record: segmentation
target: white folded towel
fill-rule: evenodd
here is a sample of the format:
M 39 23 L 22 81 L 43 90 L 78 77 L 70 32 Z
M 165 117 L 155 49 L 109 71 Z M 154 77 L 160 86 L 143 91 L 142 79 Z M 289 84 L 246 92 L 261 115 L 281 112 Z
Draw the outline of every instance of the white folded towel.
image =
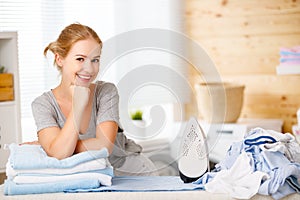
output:
M 13 169 L 10 164 L 11 163 L 7 162 L 6 167 L 6 175 L 9 177 L 14 177 L 18 175 L 19 174 L 36 174 L 61 175 L 74 174 L 74 173 L 91 171 L 98 170 L 106 168 L 109 164 L 108 160 L 105 158 L 102 158 L 98 159 L 79 164 L 71 168 L 54 168 L 34 169 Z
M 17 176 L 13 178 L 13 182 L 14 182 L 17 184 L 28 184 L 47 183 L 53 183 L 61 181 L 69 181 L 78 180 L 83 179 L 81 180 L 88 179 L 97 179 L 100 183 L 102 185 L 109 186 L 113 183 L 111 181 L 112 177 L 108 175 L 99 173 L 92 173 L 86 172 L 88 173 L 80 173 L 67 175 L 47 176 Z

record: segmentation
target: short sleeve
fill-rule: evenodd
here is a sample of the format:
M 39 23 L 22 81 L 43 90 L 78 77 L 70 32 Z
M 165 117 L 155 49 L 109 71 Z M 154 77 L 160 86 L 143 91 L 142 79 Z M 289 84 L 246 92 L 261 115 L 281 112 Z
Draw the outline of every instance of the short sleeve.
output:
M 54 126 L 58 127 L 59 125 L 57 121 L 57 116 L 53 103 L 51 102 L 51 98 L 44 93 L 44 94 L 38 97 L 32 102 L 31 106 L 34 119 L 36 124 L 37 129 L 37 133 L 38 132 L 43 129 L 49 127 L 54 127 Z
M 97 125 L 101 123 L 101 122 L 110 121 L 115 121 L 119 126 L 121 128 L 119 120 L 119 98 L 118 91 L 115 85 L 111 83 L 105 82 L 99 82 L 97 86 L 96 92 L 97 98 Z

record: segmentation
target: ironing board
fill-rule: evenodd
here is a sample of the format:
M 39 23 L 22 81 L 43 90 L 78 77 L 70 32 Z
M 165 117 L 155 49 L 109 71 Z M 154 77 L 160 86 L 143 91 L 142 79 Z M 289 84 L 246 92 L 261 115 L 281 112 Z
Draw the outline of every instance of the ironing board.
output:
M 156 199 L 164 199 L 162 200 L 171 199 L 185 199 L 194 200 L 199 199 L 228 200 L 235 199 L 231 198 L 229 194 L 220 194 L 210 193 L 205 191 L 199 187 L 190 185 L 185 185 L 181 188 L 180 184 L 172 186 L 172 185 L 167 183 L 160 187 L 151 185 L 149 189 L 145 186 L 152 181 L 153 182 L 161 183 L 156 180 L 175 180 L 180 177 L 147 177 L 147 179 L 144 177 L 129 177 L 126 181 L 126 177 L 120 177 L 116 183 L 115 181 L 115 186 L 104 188 L 101 190 L 96 190 L 88 192 L 84 192 L 78 191 L 75 193 L 62 193 L 64 192 L 56 193 L 33 194 L 21 195 L 6 196 L 3 194 L 4 188 L 4 184 L 0 185 L 0 199 L 7 200 L 13 199 L 32 200 L 54 200 L 58 199 L 69 200 L 77 199 L 79 200 L 94 199 L 113 200 L 111 199 L 134 200 L 147 199 L 151 200 Z M 270 196 L 256 195 L 251 198 L 251 200 L 270 200 L 274 199 Z M 293 194 L 283 198 L 283 200 L 296 200 L 300 199 L 300 194 Z M 141 182 L 143 180 L 144 186 L 141 186 Z M 134 184 L 126 184 L 127 181 Z M 137 182 L 133 183 L 133 181 L 134 180 Z

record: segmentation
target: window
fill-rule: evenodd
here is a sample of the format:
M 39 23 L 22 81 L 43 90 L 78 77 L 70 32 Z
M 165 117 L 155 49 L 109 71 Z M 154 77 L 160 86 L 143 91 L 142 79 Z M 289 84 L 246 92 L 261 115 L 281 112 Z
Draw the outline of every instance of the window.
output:
M 59 74 L 53 65 L 53 58 L 50 54 L 46 60 L 43 56 L 43 51 L 47 44 L 56 39 L 63 27 L 73 22 L 77 22 L 91 26 L 99 35 L 104 42 L 117 34 L 136 29 L 143 28 L 157 28 L 168 29 L 176 31 L 182 31 L 183 26 L 181 12 L 182 6 L 180 0 L 175 1 L 169 0 L 105 0 L 88 0 L 84 1 L 68 0 L 12 0 L 8 1 L 4 0 L 0 0 L 0 31 L 18 31 L 19 68 L 22 124 L 23 141 L 31 140 L 36 138 L 35 127 L 31 112 L 31 102 L 38 96 L 57 85 L 60 79 Z M 125 70 L 119 70 L 118 65 L 128 66 L 126 63 L 134 61 L 134 64 L 148 60 L 141 57 L 159 61 L 159 59 L 164 60 L 165 64 L 169 66 L 173 62 L 169 55 L 158 55 L 158 53 L 152 50 L 143 52 L 137 52 L 125 58 L 120 59 L 111 70 L 110 73 L 102 77 L 104 80 L 111 81 L 116 83 L 123 73 L 126 73 L 133 68 L 122 67 Z M 146 98 L 142 92 L 141 98 L 137 101 L 147 104 L 156 98 L 149 99 L 149 94 Z M 149 91 L 158 91 L 162 97 L 166 93 L 159 89 L 153 88 Z M 184 74 L 184 68 L 177 68 Z
M 154 31 L 162 29 L 167 31 L 167 36 L 164 41 L 169 48 L 178 43 L 172 35 L 172 32 L 183 32 L 183 8 L 182 1 L 178 0 L 115 0 L 115 25 L 117 34 L 122 34 L 131 31 L 144 29 L 145 31 L 142 40 L 149 41 L 149 48 L 141 46 L 130 51 L 130 47 L 124 55 L 120 55 L 111 68 L 115 68 L 115 83 L 120 83 L 119 89 L 120 97 L 120 112 L 121 122 L 126 130 L 127 121 L 126 116 L 128 119 L 127 108 L 133 111 L 139 109 L 143 110 L 146 115 L 148 121 L 156 120 L 161 121 L 167 121 L 164 129 L 168 129 L 168 123 L 172 124 L 174 121 L 174 104 L 178 105 L 185 102 L 189 101 L 189 91 L 182 82 L 178 80 L 176 73 L 187 79 L 187 64 L 179 56 L 167 51 L 167 49 L 161 49 L 159 44 L 155 43 L 160 39 L 151 34 L 147 34 L 147 30 Z M 128 33 L 129 42 L 117 43 L 115 48 L 126 48 L 126 46 L 135 46 L 135 43 L 138 38 L 134 38 L 134 32 L 132 39 Z M 157 105 L 161 107 L 161 115 L 158 115 L 159 119 L 151 119 L 150 115 L 151 109 Z M 183 97 L 179 103 L 178 96 Z M 179 110 L 184 112 L 183 105 Z M 179 115 L 184 115 L 184 113 L 178 111 Z M 162 135 L 167 131 L 161 130 Z M 140 70 L 138 74 L 136 70 Z
M 94 28 L 97 32 L 101 33 L 102 40 L 112 37 L 114 30 L 113 26 L 114 22 L 113 15 L 113 1 L 107 0 L 96 1 L 98 0 L 77 1 L 65 0 L 66 1 L 56 0 L 49 1 L 47 0 L 9 0 L 11 1 L 0 0 L 0 31 L 18 31 L 19 70 L 20 84 L 21 108 L 21 116 L 23 141 L 31 140 L 36 138 L 36 131 L 34 122 L 31 111 L 31 103 L 35 98 L 56 85 L 60 79 L 58 72 L 53 65 L 53 61 L 51 55 L 46 60 L 43 55 L 43 51 L 48 43 L 56 39 L 63 27 L 70 23 L 77 22 L 88 25 Z

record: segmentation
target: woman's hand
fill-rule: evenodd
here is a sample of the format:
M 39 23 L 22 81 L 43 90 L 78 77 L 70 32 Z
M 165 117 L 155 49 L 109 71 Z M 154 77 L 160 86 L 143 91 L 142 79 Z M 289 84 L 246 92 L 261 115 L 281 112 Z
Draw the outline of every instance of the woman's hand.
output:
M 88 104 L 90 92 L 90 89 L 86 87 L 81 86 L 77 86 L 73 85 L 71 86 L 72 94 L 72 105 L 74 110 L 76 111 L 80 111 L 84 110 L 86 105 Z
M 71 86 L 72 90 L 72 107 L 74 120 L 74 124 L 77 131 L 79 132 L 79 130 L 82 118 L 83 113 L 89 101 L 90 89 L 86 87 L 78 86 L 73 86 L 75 85 Z

